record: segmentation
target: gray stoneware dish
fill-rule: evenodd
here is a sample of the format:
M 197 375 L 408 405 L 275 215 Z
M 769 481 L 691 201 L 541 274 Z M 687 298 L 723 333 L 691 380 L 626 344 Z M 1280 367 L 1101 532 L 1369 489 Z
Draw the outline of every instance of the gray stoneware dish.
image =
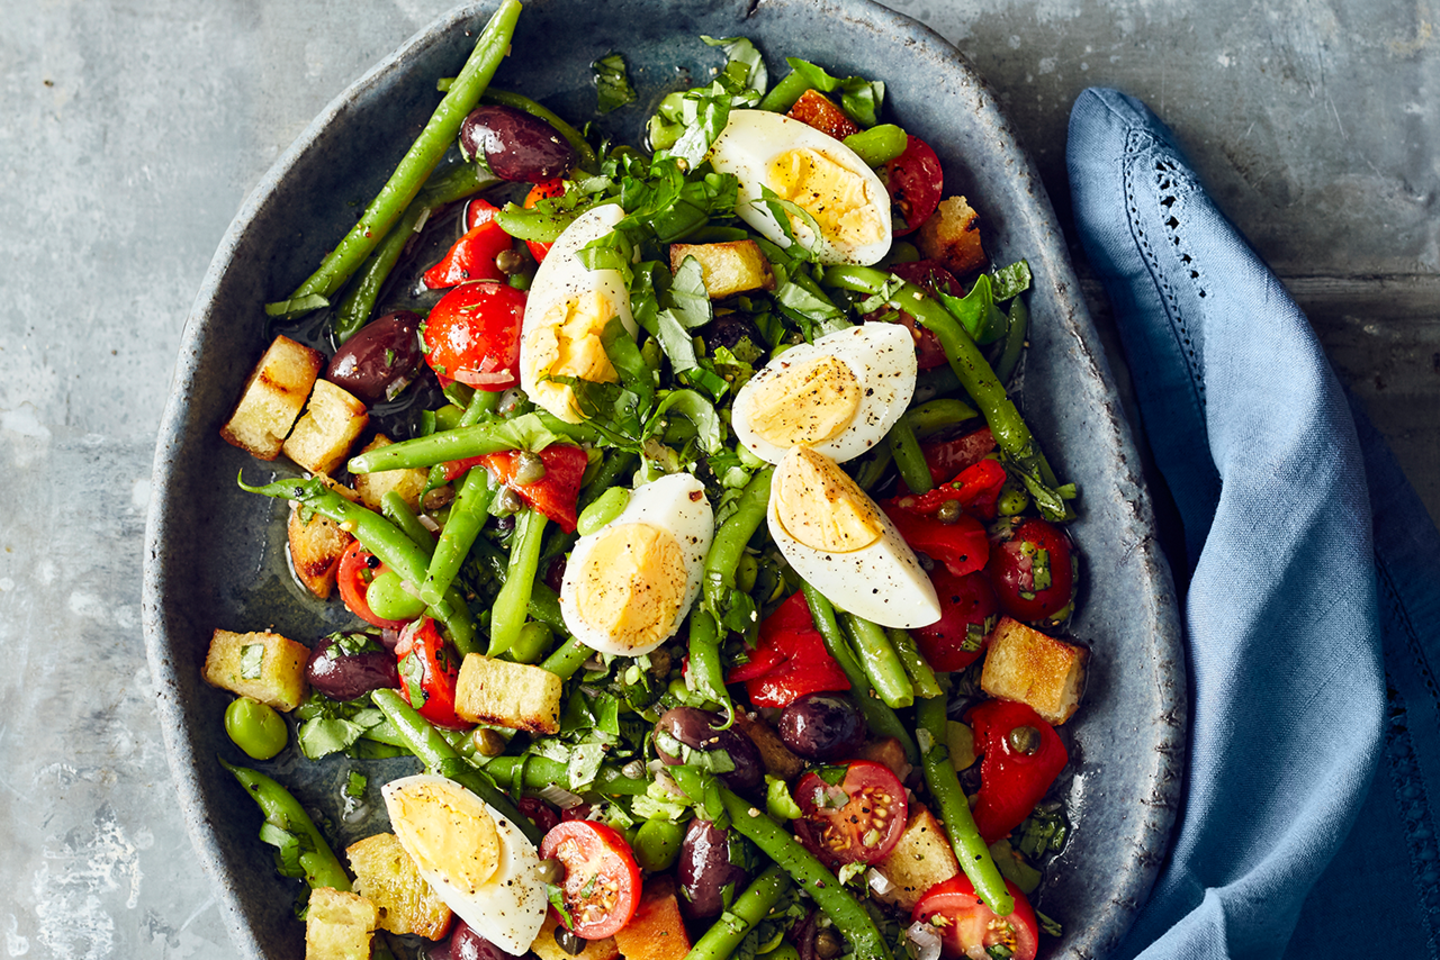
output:
M 588 63 L 611 50 L 624 51 L 641 95 L 640 103 L 607 116 L 604 126 L 626 142 L 637 143 L 643 119 L 662 94 L 703 76 L 722 59 L 698 35 L 752 37 L 778 76 L 786 55 L 808 58 L 841 75 L 858 74 L 885 80 L 890 118 L 926 137 L 943 159 L 949 192 L 967 194 L 984 215 L 990 249 L 998 263 L 1027 257 L 1034 271 L 1032 346 L 1024 378 L 1023 407 L 1059 472 L 1081 488 L 1080 520 L 1071 528 L 1084 554 L 1084 591 L 1072 634 L 1094 647 L 1087 703 L 1065 731 L 1072 745 L 1072 773 L 1065 785 L 1073 837 L 1048 872 L 1040 909 L 1064 923 L 1065 936 L 1045 948 L 1048 956 L 1098 957 L 1113 947 L 1146 897 L 1164 853 L 1181 786 L 1185 686 L 1174 590 L 1154 536 L 1150 503 L 1107 364 L 1080 295 L 1051 206 L 991 92 L 955 49 L 921 25 L 865 0 L 533 0 L 522 15 L 516 41 L 495 85 L 528 93 L 571 119 L 590 117 L 595 103 Z M 263 179 L 239 212 L 216 255 L 187 326 L 158 447 L 145 573 L 145 629 L 178 796 L 200 858 L 214 878 L 235 942 L 243 955 L 278 959 L 303 956 L 303 932 L 291 913 L 295 884 L 276 876 L 255 806 L 215 759 L 244 760 L 223 734 L 221 716 L 229 696 L 202 683 L 200 669 L 212 629 L 274 629 L 307 642 L 334 628 L 342 614 L 304 598 L 287 573 L 283 549 L 283 505 L 236 489 L 238 471 L 256 483 L 288 468 L 259 463 L 221 441 L 217 432 L 269 337 L 261 303 L 293 290 L 381 185 L 436 102 L 435 78 L 455 74 L 493 4 L 460 7 L 415 37 L 335 99 Z M 339 786 L 349 761 L 258 763 L 332 820 L 341 845 L 372 831 L 369 818 L 341 818 Z M 395 776 L 413 770 L 413 762 L 388 761 Z

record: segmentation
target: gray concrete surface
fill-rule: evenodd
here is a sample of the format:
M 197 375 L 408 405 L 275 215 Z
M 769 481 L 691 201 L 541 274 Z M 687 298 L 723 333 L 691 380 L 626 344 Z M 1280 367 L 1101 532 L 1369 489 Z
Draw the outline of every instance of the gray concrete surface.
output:
M 170 777 L 155 720 L 139 622 L 141 546 L 153 443 L 184 318 L 217 242 L 244 196 L 272 161 L 336 92 L 446 7 L 446 0 L 367 2 L 211 0 L 0 0 L 0 498 L 0 900 L 0 934 L 5 956 L 43 958 L 227 958 L 236 956 L 184 833 L 168 807 Z M 1174 126 L 1217 196 L 1306 307 L 1339 372 L 1366 403 L 1435 516 L 1440 517 L 1440 218 L 1434 216 L 1440 169 L 1438 0 L 1218 0 L 1205 4 L 1155 0 L 972 0 L 893 0 L 961 47 L 1000 91 L 1064 218 L 1063 140 L 1069 104 L 1087 84 L 1112 84 L 1147 100 Z M 1097 316 L 1107 314 L 1091 284 Z

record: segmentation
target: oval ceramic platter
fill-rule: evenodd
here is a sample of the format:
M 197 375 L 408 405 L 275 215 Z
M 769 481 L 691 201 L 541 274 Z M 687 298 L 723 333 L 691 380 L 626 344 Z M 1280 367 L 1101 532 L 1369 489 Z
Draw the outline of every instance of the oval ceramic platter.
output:
M 698 37 L 748 36 L 761 48 L 774 76 L 785 73 L 784 56 L 802 56 L 841 76 L 857 74 L 885 81 L 887 118 L 926 137 L 943 159 L 948 194 L 965 194 L 981 213 L 994 262 L 1026 258 L 1034 271 L 1031 345 L 1023 378 L 1022 407 L 1061 476 L 1080 485 L 1079 519 L 1071 529 L 1084 554 L 1084 586 L 1071 634 L 1093 647 L 1086 703 L 1065 730 L 1072 748 L 1072 768 L 1062 786 L 1073 828 L 1067 845 L 1048 870 L 1037 904 L 1065 927 L 1043 950 L 1050 957 L 1099 957 L 1117 942 L 1148 893 L 1164 851 L 1178 798 L 1184 738 L 1184 675 L 1173 586 L 1156 540 L 1138 460 L 1097 336 L 1084 307 L 1050 203 L 991 92 L 954 48 L 928 29 L 867 0 L 533 0 L 523 11 L 513 49 L 494 83 L 533 96 L 572 121 L 592 117 L 596 102 L 589 63 L 612 50 L 625 54 L 640 100 L 603 118 L 601 129 L 623 142 L 640 143 L 643 122 L 663 94 L 699 82 L 724 59 Z M 287 572 L 282 504 L 238 490 L 236 475 L 258 483 L 294 469 L 260 462 L 221 441 L 217 433 L 271 335 L 261 304 L 293 289 L 353 222 L 356 208 L 374 196 L 436 104 L 435 79 L 456 74 L 493 4 L 460 7 L 421 33 L 336 98 L 262 180 L 232 223 L 215 257 L 188 323 L 158 446 L 145 569 L 145 628 L 179 801 L 201 859 L 208 866 L 241 954 L 278 960 L 303 956 L 303 929 L 293 916 L 294 882 L 277 876 L 254 803 L 219 765 L 216 756 L 244 760 L 223 733 L 221 716 L 230 696 L 203 683 L 200 669 L 214 628 L 242 631 L 270 628 L 308 642 L 342 624 L 343 610 L 308 600 Z M 259 763 L 332 822 L 332 839 L 343 845 L 373 831 L 374 806 L 346 813 L 340 789 L 352 761 Z M 414 761 L 392 760 L 380 776 L 413 772 Z

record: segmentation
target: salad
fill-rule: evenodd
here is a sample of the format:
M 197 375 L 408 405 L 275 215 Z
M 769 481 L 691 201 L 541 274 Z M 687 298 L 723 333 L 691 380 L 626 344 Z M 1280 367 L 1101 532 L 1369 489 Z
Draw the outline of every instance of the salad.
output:
M 1026 264 L 991 264 L 971 202 L 945 193 L 939 158 L 922 139 L 884 120 L 884 84 L 794 59 L 776 84 L 749 40 L 704 38 L 725 60 L 709 83 L 667 95 L 648 121 L 646 150 L 597 140 L 523 95 L 488 86 L 508 49 L 521 6 L 505 0 L 393 177 L 350 232 L 291 296 L 265 306 L 278 334 L 255 367 L 221 436 L 264 461 L 284 456 L 304 474 L 242 488 L 289 503 L 289 562 L 316 605 L 342 603 L 357 625 L 320 638 L 215 630 L 204 678 L 235 694 L 223 722 L 246 762 L 220 761 L 258 803 L 280 872 L 301 879 L 307 958 L 397 956 L 633 960 L 1032 957 L 1057 925 L 1028 903 L 1067 825 L 1047 793 L 1069 759 L 1060 733 L 1082 696 L 1087 649 L 1059 636 L 1073 611 L 1079 563 L 1064 529 L 1076 491 L 1058 480 L 1006 390 L 1024 352 Z M 333 838 L 263 766 L 284 752 L 347 765 L 347 802 L 384 804 L 391 827 L 335 850 Z M 600 112 L 634 100 L 620 52 L 594 63 Z M 372 760 L 418 757 L 424 772 L 376 782 L 396 768 Z

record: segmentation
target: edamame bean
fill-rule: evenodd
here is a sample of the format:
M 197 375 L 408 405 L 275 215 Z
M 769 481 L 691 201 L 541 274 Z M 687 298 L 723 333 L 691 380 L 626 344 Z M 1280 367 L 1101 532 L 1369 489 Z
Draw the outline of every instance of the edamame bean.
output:
M 597 532 L 621 513 L 628 504 L 630 492 L 623 488 L 613 486 L 585 508 L 579 516 L 577 523 L 577 532 L 584 536 Z
M 549 653 L 554 641 L 554 633 L 548 625 L 533 620 L 524 624 L 515 643 L 510 649 L 511 656 L 517 663 L 534 664 L 540 662 Z
M 366 601 L 377 616 L 383 619 L 401 621 L 413 620 L 424 613 L 426 606 L 424 601 L 406 591 L 403 586 L 403 580 L 398 573 L 392 570 L 386 570 L 373 579 L 366 591 Z
M 867 130 L 863 130 L 844 139 L 844 144 L 852 149 L 870 167 L 877 167 L 898 157 L 907 149 L 908 137 L 904 130 L 894 124 L 880 124 Z
M 224 717 L 225 729 L 231 740 L 250 757 L 257 760 L 270 760 L 284 749 L 288 741 L 288 729 L 283 718 L 270 706 L 248 697 L 238 697 L 227 707 Z
M 637 833 L 634 851 L 639 866 L 650 873 L 668 870 L 678 859 L 685 831 L 683 826 L 672 821 L 652 819 L 642 824 Z

